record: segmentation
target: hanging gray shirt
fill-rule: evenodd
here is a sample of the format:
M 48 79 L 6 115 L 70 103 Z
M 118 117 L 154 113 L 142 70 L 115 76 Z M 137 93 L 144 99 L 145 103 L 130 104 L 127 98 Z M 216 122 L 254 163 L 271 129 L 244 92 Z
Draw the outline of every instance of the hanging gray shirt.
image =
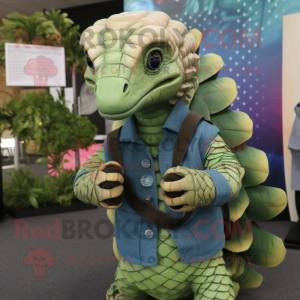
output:
M 291 189 L 299 191 L 300 189 L 300 107 L 296 106 L 295 108 L 296 116 L 293 126 L 289 142 L 288 147 L 291 151 L 292 155 L 292 178 Z

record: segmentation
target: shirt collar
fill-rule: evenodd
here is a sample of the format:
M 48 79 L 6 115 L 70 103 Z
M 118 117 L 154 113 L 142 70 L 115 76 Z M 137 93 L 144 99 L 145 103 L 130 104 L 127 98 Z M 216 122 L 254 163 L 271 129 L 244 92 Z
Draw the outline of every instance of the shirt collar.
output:
M 190 111 L 186 104 L 182 101 L 184 100 L 179 99 L 173 108 L 168 118 L 164 124 L 162 129 L 167 129 L 176 132 L 178 134 L 183 122 L 189 113 Z M 119 139 L 120 142 L 135 143 L 140 144 L 144 144 L 138 136 L 135 125 L 135 117 L 136 116 L 132 115 L 126 121 L 122 128 Z
M 183 100 L 179 99 L 172 110 L 168 118 L 163 126 L 163 129 L 168 129 L 173 131 L 177 133 L 179 133 L 182 124 L 187 116 L 190 112 L 189 108 L 187 106 L 184 102 Z
M 125 143 L 132 143 L 143 144 L 136 131 L 135 122 L 135 117 L 136 116 L 132 115 L 126 120 L 121 130 L 120 134 L 119 141 Z

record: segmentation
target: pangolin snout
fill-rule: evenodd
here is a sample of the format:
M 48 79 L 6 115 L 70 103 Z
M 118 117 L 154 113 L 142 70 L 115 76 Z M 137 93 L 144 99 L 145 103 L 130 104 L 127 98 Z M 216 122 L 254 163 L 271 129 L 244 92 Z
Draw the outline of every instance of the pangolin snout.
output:
M 101 113 L 108 114 L 116 114 L 121 113 L 130 109 L 135 105 L 135 101 L 134 97 L 130 96 L 130 84 L 128 80 L 124 78 L 118 77 L 105 77 L 97 80 L 95 88 L 96 105 L 98 109 Z

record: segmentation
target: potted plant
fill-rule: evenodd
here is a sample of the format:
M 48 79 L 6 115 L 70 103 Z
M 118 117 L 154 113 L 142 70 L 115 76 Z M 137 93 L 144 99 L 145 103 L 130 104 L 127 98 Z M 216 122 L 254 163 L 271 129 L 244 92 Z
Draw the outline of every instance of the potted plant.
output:
M 28 93 L 22 97 L 15 97 L 8 103 L 4 102 L 0 113 L 1 117 L 0 134 L 5 129 L 11 129 L 14 136 L 18 136 L 20 141 L 24 141 L 25 150 L 30 141 L 34 141 L 36 145 L 36 153 L 45 156 L 38 161 L 49 163 L 51 174 L 56 173 L 60 176 L 54 177 L 47 175 L 43 180 L 35 176 L 30 171 L 14 170 L 11 174 L 11 182 L 5 182 L 5 203 L 15 214 L 30 210 L 29 215 L 35 214 L 50 213 L 53 208 L 74 207 L 75 199 L 72 184 L 76 171 L 62 169 L 64 155 L 77 147 L 86 148 L 92 143 L 97 130 L 86 117 L 82 117 L 70 112 L 66 106 L 63 92 L 61 93 L 58 101 L 54 101 L 52 96 L 47 92 L 42 94 Z M 16 43 L 65 47 L 65 53 L 66 69 L 75 72 L 71 68 L 76 67 L 77 71 L 83 71 L 85 67 L 85 56 L 79 44 L 79 26 L 74 26 L 73 21 L 68 18 L 66 13 L 52 9 L 51 11 L 37 12 L 29 16 L 16 13 L 9 14 L 3 19 L 3 24 L 0 28 L 0 67 L 5 68 L 5 43 Z
M 11 177 L 11 181 L 3 181 L 4 191 L 4 204 L 8 214 L 15 218 L 23 218 L 27 217 L 45 215 L 98 208 L 96 206 L 84 204 L 75 197 L 72 186 L 76 171 L 70 170 L 66 170 L 59 176 L 52 176 L 48 174 L 43 178 L 36 176 L 31 172 L 31 168 L 27 168 L 25 171 L 21 169 L 8 173 Z
M 79 44 L 79 25 L 74 26 L 72 20 L 68 18 L 66 13 L 61 13 L 61 11 L 52 9 L 51 11 L 37 12 L 29 16 L 24 15 L 17 13 L 8 14 L 5 18 L 2 19 L 4 25 L 0 27 L 0 68 L 2 65 L 5 69 L 5 43 L 14 43 L 29 44 L 51 46 L 65 47 L 65 53 L 66 69 L 68 70 L 75 65 L 79 72 L 85 68 L 85 56 Z
M 14 170 L 11 174 L 11 181 L 4 184 L 4 194 L 5 204 L 9 209 L 9 213 L 15 217 L 21 217 L 39 214 L 63 212 L 68 208 L 61 208 L 70 205 L 69 210 L 80 209 L 88 207 L 76 201 L 72 186 L 77 170 L 66 170 L 62 168 L 64 162 L 63 157 L 67 154 L 69 150 L 74 150 L 76 146 L 83 149 L 94 143 L 93 139 L 98 129 L 91 123 L 87 117 L 82 117 L 72 112 L 67 108 L 63 90 L 59 94 L 59 98 L 56 102 L 49 92 L 41 94 L 29 93 L 20 101 L 15 97 L 8 103 L 4 101 L 3 108 L 0 113 L 1 122 L 0 129 L 8 128 L 24 142 L 26 146 L 31 139 L 37 144 L 37 153 L 44 156 L 36 161 L 48 163 L 51 174 L 56 174 L 60 176 L 52 176 L 48 175 L 43 179 L 33 175 L 30 170 Z M 40 210 L 41 207 L 51 207 L 53 210 Z M 33 208 L 40 208 L 38 212 Z
M 78 31 L 80 27 L 71 20 L 66 13 L 63 13 L 59 10 L 52 9 L 51 11 L 40 12 L 36 12 L 29 16 L 17 13 L 8 14 L 5 18 L 2 18 L 3 26 L 0 26 L 0 55 L 1 83 L 6 76 L 1 68 L 5 69 L 5 43 L 14 43 L 51 46 L 65 47 L 65 59 L 67 72 L 83 72 L 86 66 L 84 53 L 79 44 L 80 35 Z M 5 93 L 9 92 L 13 96 L 20 93 L 20 87 L 4 87 L 5 91 L 1 91 Z M 42 89 L 34 89 L 37 91 Z

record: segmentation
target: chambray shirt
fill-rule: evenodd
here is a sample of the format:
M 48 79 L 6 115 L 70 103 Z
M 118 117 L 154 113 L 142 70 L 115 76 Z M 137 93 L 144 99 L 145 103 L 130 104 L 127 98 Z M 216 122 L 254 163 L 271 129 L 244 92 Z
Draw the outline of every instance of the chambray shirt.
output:
M 175 229 L 170 229 L 170 233 L 178 247 L 180 258 L 183 263 L 194 263 L 208 260 L 214 256 L 224 247 L 225 241 L 222 210 L 221 206 L 230 200 L 231 192 L 230 187 L 224 176 L 218 170 L 205 170 L 211 177 L 216 188 L 216 199 L 210 207 L 198 207 L 185 224 Z M 118 250 L 120 255 L 129 262 L 145 266 L 153 266 L 157 264 L 158 227 L 136 213 L 129 205 L 124 196 L 122 205 L 116 210 L 115 232 Z M 123 160 L 125 176 L 139 197 L 143 199 L 150 195 L 153 200 L 152 204 L 157 208 L 158 204 L 157 187 L 160 183 L 155 182 L 155 172 L 153 160 L 147 147 L 138 136 L 135 127 L 135 117 L 131 116 L 126 121 L 120 133 L 119 141 Z M 160 172 L 162 176 L 168 169 L 172 168 L 173 150 L 178 133 L 184 120 L 190 111 L 183 101 L 179 100 L 174 107 L 163 127 L 164 137 L 159 146 L 159 160 Z M 206 151 L 210 143 L 220 129 L 202 120 L 198 126 L 191 141 L 189 149 L 182 162 L 183 166 L 193 169 L 203 170 L 203 164 Z M 144 187 L 141 183 L 142 175 L 149 175 L 153 177 L 154 183 L 151 187 Z M 166 212 L 176 217 L 182 217 L 185 213 L 174 212 L 165 204 Z M 140 163 L 145 159 L 149 160 L 151 164 L 149 168 L 143 169 Z M 106 162 L 111 161 L 106 141 L 104 147 Z M 86 172 L 82 172 L 76 176 L 75 181 L 81 175 Z M 153 234 L 149 235 L 149 228 Z M 176 257 L 170 257 L 176 261 Z

